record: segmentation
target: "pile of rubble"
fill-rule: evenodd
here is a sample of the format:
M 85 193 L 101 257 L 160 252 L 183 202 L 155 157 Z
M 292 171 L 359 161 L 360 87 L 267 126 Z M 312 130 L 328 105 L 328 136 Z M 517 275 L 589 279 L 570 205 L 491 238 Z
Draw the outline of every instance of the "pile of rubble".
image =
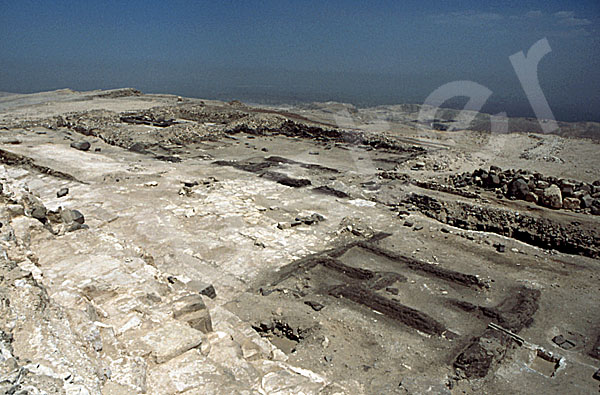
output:
M 523 200 L 554 209 L 565 209 L 586 212 L 596 215 L 600 215 L 600 180 L 589 183 L 579 181 L 548 176 L 523 170 L 516 170 L 512 169 L 504 170 L 496 166 L 490 166 L 489 170 L 483 169 L 478 169 L 471 173 L 467 172 L 449 177 L 448 183 L 458 188 L 474 186 L 494 191 L 499 198 L 505 197 L 510 199 Z

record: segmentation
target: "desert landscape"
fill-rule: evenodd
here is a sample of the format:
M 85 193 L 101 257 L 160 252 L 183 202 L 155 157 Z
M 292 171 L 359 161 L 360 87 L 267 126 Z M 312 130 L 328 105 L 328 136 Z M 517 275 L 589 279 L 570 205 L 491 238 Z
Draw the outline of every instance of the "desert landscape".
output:
M 333 102 L 273 106 L 188 98 L 127 88 L 98 91 L 61 90 L 31 94 L 3 94 L 0 98 L 0 394 L 256 394 L 511 393 L 596 394 L 600 387 L 600 126 L 594 122 L 560 123 L 556 134 L 543 134 L 536 119 L 509 119 L 506 133 L 493 133 L 486 114 L 479 114 L 469 129 L 453 129 L 456 110 L 439 110 L 435 119 L 421 119 L 419 105 L 361 107 Z

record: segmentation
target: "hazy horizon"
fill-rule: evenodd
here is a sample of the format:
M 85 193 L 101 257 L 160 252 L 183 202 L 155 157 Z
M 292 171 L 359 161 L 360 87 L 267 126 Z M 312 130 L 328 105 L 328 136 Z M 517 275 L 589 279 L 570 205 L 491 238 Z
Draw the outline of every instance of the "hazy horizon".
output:
M 531 105 L 510 62 L 510 56 L 521 51 L 525 53 L 539 40 L 546 38 L 552 50 L 538 64 L 539 83 L 557 121 L 600 121 L 600 5 L 593 0 L 569 4 L 556 1 L 511 2 L 495 3 L 468 1 L 458 7 L 442 3 L 409 1 L 401 3 L 381 1 L 367 5 L 356 2 L 274 2 L 240 3 L 130 2 L 126 3 L 62 2 L 58 5 L 26 1 L 0 6 L 3 55 L 0 59 L 0 91 L 27 93 L 66 88 L 85 90 L 133 87 L 148 93 L 168 93 L 201 98 L 232 99 L 262 103 L 289 103 L 333 100 L 363 106 L 406 103 L 421 103 L 438 87 L 456 80 L 473 81 L 491 90 L 492 94 L 481 111 L 495 114 L 504 111 L 510 116 L 534 116 Z

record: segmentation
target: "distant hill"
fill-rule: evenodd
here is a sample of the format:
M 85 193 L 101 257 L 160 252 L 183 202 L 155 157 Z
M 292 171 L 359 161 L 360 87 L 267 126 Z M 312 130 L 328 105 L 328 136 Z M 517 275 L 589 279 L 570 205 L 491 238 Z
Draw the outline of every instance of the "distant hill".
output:
M 419 115 L 423 106 L 418 104 L 383 105 L 374 107 L 360 108 L 351 104 L 334 102 L 313 102 L 296 105 L 297 108 L 323 114 L 326 118 L 327 115 L 348 113 L 364 122 L 370 122 L 377 119 L 381 119 L 402 124 L 421 124 L 429 126 L 433 125 L 440 130 L 451 130 L 456 126 L 460 111 L 455 109 L 439 108 L 429 115 L 436 114 L 428 119 L 419 119 Z M 558 129 L 553 133 L 565 137 L 587 138 L 600 140 L 600 122 L 569 122 L 557 121 Z M 508 132 L 523 133 L 544 133 L 537 118 L 507 117 Z M 475 113 L 468 111 L 475 117 L 467 129 L 479 131 L 491 131 L 491 115 L 483 113 Z

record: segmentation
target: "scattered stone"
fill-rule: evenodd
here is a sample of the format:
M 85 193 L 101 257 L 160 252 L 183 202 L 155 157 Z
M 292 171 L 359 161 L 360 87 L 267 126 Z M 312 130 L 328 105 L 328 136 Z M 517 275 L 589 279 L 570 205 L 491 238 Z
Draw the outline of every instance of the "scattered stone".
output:
M 405 221 L 403 225 L 407 227 L 412 227 L 414 225 L 413 222 L 407 221 Z
M 300 216 L 295 218 L 295 223 L 293 223 L 292 226 L 296 223 L 302 223 L 307 225 L 311 225 L 325 220 L 325 217 L 317 213 L 314 213 L 308 216 Z
M 387 287 L 385 288 L 386 292 L 387 292 L 393 295 L 398 295 L 399 293 L 399 289 L 394 287 Z
M 70 145 L 71 147 L 81 151 L 87 151 L 90 149 L 91 145 L 89 142 L 85 141 L 82 141 L 78 142 L 72 142 Z
M 61 188 L 57 193 L 57 198 L 60 198 L 65 196 L 69 193 L 69 189 L 67 188 Z
M 493 246 L 495 247 L 497 252 L 504 253 L 506 248 L 507 247 L 503 244 L 498 243 Z
M 34 206 L 31 212 L 31 216 L 36 219 L 40 221 L 45 223 L 46 219 L 47 211 L 45 207 L 43 205 L 39 204 Z
M 179 195 L 182 196 L 191 196 L 192 192 L 192 188 L 190 187 L 183 186 L 178 192 Z
M 313 310 L 318 311 L 322 310 L 325 306 L 317 302 L 311 301 L 305 301 L 304 303 L 312 308 Z
M 287 229 L 291 228 L 292 225 L 290 223 L 286 222 L 281 222 L 277 224 L 277 228 L 281 230 Z
M 101 148 L 100 147 L 96 147 L 94 151 L 97 152 L 101 152 Z
M 594 373 L 593 377 L 594 379 L 600 381 L 600 369 L 599 369 Z
M 415 231 L 419 231 L 423 229 L 423 226 L 421 225 L 417 225 L 412 229 Z
M 84 216 L 82 213 L 77 210 L 76 210 L 65 209 L 61 211 L 60 216 L 64 223 L 69 224 L 73 223 L 84 224 L 85 220 Z
M 183 181 L 184 186 L 187 188 L 192 188 L 200 184 L 199 183 L 198 181 Z

